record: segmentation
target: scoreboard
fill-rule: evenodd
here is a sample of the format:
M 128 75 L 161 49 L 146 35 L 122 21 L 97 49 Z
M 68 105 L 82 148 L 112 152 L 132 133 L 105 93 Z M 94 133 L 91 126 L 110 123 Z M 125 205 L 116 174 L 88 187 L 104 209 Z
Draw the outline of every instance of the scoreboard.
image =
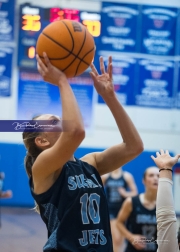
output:
M 19 34 L 18 55 L 18 66 L 21 68 L 36 69 L 36 61 L 35 56 L 36 52 L 35 50 L 36 46 L 36 42 L 41 32 L 46 26 L 52 22 L 64 19 L 68 19 L 80 22 L 85 25 L 94 38 L 95 44 L 99 43 L 101 31 L 101 17 L 100 13 L 81 11 L 77 9 L 71 9 L 55 7 L 51 8 L 45 8 L 41 7 L 33 6 L 29 4 L 24 4 L 20 6 Z

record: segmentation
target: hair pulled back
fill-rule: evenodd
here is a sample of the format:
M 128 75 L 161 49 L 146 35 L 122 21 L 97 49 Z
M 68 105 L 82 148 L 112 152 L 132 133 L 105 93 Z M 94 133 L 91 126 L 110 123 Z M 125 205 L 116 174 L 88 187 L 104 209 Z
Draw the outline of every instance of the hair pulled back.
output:
M 42 150 L 38 148 L 35 142 L 35 138 L 39 135 L 39 132 L 23 132 L 23 141 L 27 150 L 27 152 L 24 160 L 26 172 L 27 172 L 28 177 L 31 177 L 32 175 L 32 168 L 33 164 L 35 161 L 37 157 L 42 151 Z
M 35 142 L 35 138 L 41 134 L 38 132 L 23 132 L 23 134 L 22 135 L 24 144 L 27 150 L 26 155 L 24 161 L 26 171 L 29 178 L 32 177 L 32 167 L 35 161 L 38 156 L 42 151 L 42 150 L 38 148 Z M 37 204 L 35 200 L 35 208 L 34 208 L 36 212 L 40 213 L 38 204 Z M 40 116 L 38 116 L 31 119 L 34 120 L 36 119 Z

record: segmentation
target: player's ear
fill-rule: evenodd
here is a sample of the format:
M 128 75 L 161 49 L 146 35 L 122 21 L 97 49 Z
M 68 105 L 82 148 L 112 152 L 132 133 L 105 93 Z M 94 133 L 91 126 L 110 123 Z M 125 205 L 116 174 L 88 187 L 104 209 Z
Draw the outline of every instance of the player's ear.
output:
M 35 139 L 35 144 L 38 145 L 36 146 L 40 148 L 47 147 L 50 145 L 50 142 L 47 140 L 48 139 L 42 136 L 37 136 Z

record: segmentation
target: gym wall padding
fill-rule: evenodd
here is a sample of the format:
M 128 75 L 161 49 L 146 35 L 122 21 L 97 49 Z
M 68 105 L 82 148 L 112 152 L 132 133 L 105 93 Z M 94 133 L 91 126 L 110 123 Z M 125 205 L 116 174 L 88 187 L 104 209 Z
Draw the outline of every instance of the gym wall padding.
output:
M 0 143 L 0 157 L 1 155 L 0 164 L 0 171 L 5 173 L 5 177 L 4 181 L 3 190 L 11 189 L 13 192 L 13 197 L 10 199 L 0 199 L 0 205 L 7 206 L 11 206 L 32 207 L 34 206 L 34 202 L 32 197 L 30 191 L 28 184 L 28 178 L 24 166 L 24 159 L 26 152 L 25 147 L 21 144 L 16 144 Z M 123 169 L 132 173 L 138 188 L 139 192 L 143 192 L 144 188 L 142 181 L 142 176 L 145 169 L 150 166 L 154 166 L 154 162 L 152 161 L 150 157 L 152 154 L 155 155 L 155 151 L 149 152 L 145 151 L 135 159 L 124 166 Z M 103 151 L 103 149 L 83 148 L 78 148 L 74 155 L 78 158 L 83 156 L 88 153 L 99 151 Z

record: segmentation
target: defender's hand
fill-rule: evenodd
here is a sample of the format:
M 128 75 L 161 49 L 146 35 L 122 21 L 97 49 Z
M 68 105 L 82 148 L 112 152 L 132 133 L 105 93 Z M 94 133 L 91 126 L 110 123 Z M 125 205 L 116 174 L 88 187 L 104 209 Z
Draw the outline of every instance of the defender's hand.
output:
M 180 158 L 180 154 L 178 154 L 174 157 L 172 157 L 169 155 L 169 151 L 167 149 L 165 153 L 164 150 L 161 149 L 160 152 L 156 152 L 156 157 L 155 157 L 152 155 L 151 157 L 155 163 L 160 169 L 163 168 L 167 168 L 172 169 L 173 166 L 177 163 L 179 158 Z

